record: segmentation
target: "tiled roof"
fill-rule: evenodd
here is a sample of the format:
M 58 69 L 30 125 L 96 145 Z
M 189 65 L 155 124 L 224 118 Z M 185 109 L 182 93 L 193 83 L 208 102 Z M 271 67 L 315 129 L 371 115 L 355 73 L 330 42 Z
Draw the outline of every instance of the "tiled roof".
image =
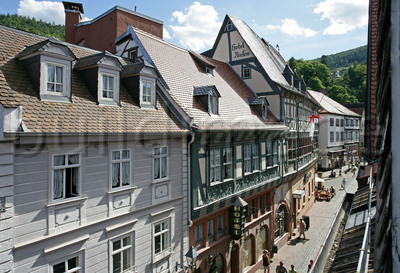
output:
M 308 90 L 309 95 L 319 104 L 320 104 L 324 111 L 328 113 L 341 115 L 348 116 L 359 117 L 361 116 L 352 111 L 341 104 L 330 98 L 326 95 L 321 92 L 314 91 L 310 90 Z
M 20 61 L 14 58 L 26 46 L 30 46 L 43 41 L 47 38 L 5 27 L 0 25 L 0 102 L 4 108 L 22 106 L 22 121 L 29 132 L 52 133 L 145 133 L 174 133 L 187 132 L 172 114 L 164 102 L 157 95 L 157 110 L 151 109 L 141 109 L 121 83 L 120 98 L 121 107 L 115 106 L 99 106 L 78 72 L 72 71 L 72 103 L 40 101 L 38 94 L 34 89 L 27 72 Z M 78 59 L 101 52 L 70 44 L 64 42 Z M 128 64 L 126 60 L 118 58 L 122 65 Z
M 288 128 L 280 123 L 269 113 L 269 121 L 264 121 L 260 115 L 251 109 L 248 103 L 248 98 L 255 96 L 252 92 L 228 64 L 203 56 L 206 61 L 215 66 L 213 76 L 205 73 L 192 57 L 192 54 L 187 50 L 180 48 L 154 36 L 135 28 L 133 29 L 147 53 L 153 64 L 157 69 L 168 86 L 170 92 L 180 106 L 193 118 L 195 126 L 201 129 L 213 130 L 228 129 L 258 129 L 285 130 Z M 193 89 L 200 86 L 215 86 L 220 94 L 219 103 L 218 107 L 219 111 L 218 115 L 210 115 L 198 101 L 193 98 Z

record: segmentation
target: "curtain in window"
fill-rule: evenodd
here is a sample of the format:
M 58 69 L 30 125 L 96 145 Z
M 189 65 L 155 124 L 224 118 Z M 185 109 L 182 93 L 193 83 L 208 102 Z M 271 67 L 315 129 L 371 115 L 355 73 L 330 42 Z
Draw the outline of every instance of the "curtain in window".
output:
M 168 158 L 164 157 L 162 158 L 161 159 L 161 176 L 162 178 L 167 177 L 167 159 Z
M 64 180 L 63 175 L 64 177 L 63 169 L 58 169 L 60 170 L 54 170 L 53 173 L 53 199 L 63 198 L 63 181 Z M 54 156 L 54 166 L 61 166 L 65 165 L 65 156 L 61 155 L 63 156 Z
M 112 166 L 112 187 L 118 187 L 120 184 L 120 164 L 118 163 L 113 163 Z
M 122 185 L 129 185 L 130 183 L 130 166 L 129 162 L 123 162 L 122 165 Z
M 154 179 L 156 179 L 160 178 L 160 158 L 154 158 Z
M 56 92 L 62 92 L 63 76 L 63 68 L 57 66 L 56 69 Z
M 47 90 L 50 91 L 54 91 L 54 82 L 55 74 L 54 76 L 55 70 L 55 66 L 53 65 L 48 65 L 47 68 Z
M 54 170 L 53 175 L 53 199 L 63 198 L 63 170 Z

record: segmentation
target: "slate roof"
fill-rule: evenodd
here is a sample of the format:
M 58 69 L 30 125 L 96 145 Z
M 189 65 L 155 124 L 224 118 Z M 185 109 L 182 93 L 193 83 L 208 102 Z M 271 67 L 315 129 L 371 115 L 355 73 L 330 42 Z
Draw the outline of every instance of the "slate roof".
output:
M 330 98 L 326 95 L 321 92 L 314 91 L 310 90 L 308 90 L 309 95 L 318 103 L 319 103 L 323 110 L 324 111 L 328 113 L 346 116 L 358 117 L 362 117 L 360 115 L 352 111 L 341 104 Z
M 169 93 L 174 97 L 183 110 L 193 118 L 194 124 L 197 128 L 207 130 L 239 129 L 240 130 L 248 129 L 273 130 L 285 130 L 288 128 L 281 123 L 269 112 L 269 121 L 264 121 L 260 115 L 250 107 L 247 101 L 251 97 L 255 97 L 254 94 L 228 64 L 202 56 L 207 62 L 215 66 L 213 76 L 208 74 L 201 68 L 202 62 L 198 63 L 191 52 L 185 49 L 178 47 L 152 35 L 132 27 L 132 35 L 136 35 L 145 50 L 149 62 L 153 64 L 159 72 L 169 89 Z M 203 86 L 215 86 L 221 96 L 218 101 L 219 105 L 219 115 L 210 115 L 198 100 L 194 99 L 193 94 L 194 88 Z
M 120 87 L 120 100 L 121 106 L 98 106 L 96 99 L 90 92 L 83 79 L 76 70 L 72 71 L 72 103 L 41 101 L 37 92 L 34 88 L 22 63 L 15 56 L 27 46 L 31 46 L 49 39 L 47 38 L 6 27 L 0 25 L 0 104 L 6 108 L 22 106 L 22 121 L 30 133 L 156 133 L 182 133 L 187 132 L 174 116 L 163 101 L 157 95 L 157 110 L 151 109 L 141 109 L 127 91 L 122 83 Z M 62 42 L 72 51 L 72 53 L 78 58 L 101 53 L 101 52 Z M 126 59 L 117 58 L 122 65 L 130 64 Z

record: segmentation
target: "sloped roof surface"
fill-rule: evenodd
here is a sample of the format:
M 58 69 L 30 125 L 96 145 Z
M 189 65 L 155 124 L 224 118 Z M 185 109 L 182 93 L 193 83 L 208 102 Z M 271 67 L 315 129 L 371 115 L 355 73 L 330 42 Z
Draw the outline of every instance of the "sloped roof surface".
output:
M 72 74 L 72 103 L 40 101 L 37 91 L 33 87 L 27 72 L 21 62 L 14 58 L 25 46 L 30 46 L 48 39 L 46 38 L 6 27 L 0 26 L 0 74 L 0 102 L 5 108 L 22 106 L 22 120 L 29 132 L 54 133 L 64 132 L 73 133 L 151 133 L 182 132 L 186 131 L 169 110 L 163 101 L 157 96 L 157 110 L 149 109 L 141 109 L 129 94 L 121 83 L 120 88 L 120 99 L 121 107 L 113 106 L 99 106 L 80 75 L 73 69 Z M 70 44 L 64 42 L 77 58 L 81 58 L 101 52 Z M 118 58 L 122 65 L 128 64 L 125 59 Z
M 341 104 L 337 102 L 330 98 L 326 95 L 321 92 L 314 91 L 310 90 L 308 90 L 309 95 L 318 103 L 319 103 L 324 110 L 329 113 L 334 114 L 347 116 L 360 117 L 358 114 L 350 110 Z
M 253 111 L 247 102 L 248 98 L 255 96 L 228 64 L 203 56 L 205 60 L 215 66 L 213 76 L 206 74 L 204 70 L 200 67 L 189 51 L 178 47 L 138 29 L 133 29 L 147 53 L 169 88 L 170 92 L 177 102 L 194 120 L 195 125 L 202 129 L 218 130 L 221 129 L 265 129 L 286 130 L 287 127 L 277 122 L 275 118 L 269 113 L 269 122 L 264 121 L 260 115 Z M 220 94 L 219 102 L 219 115 L 210 115 L 193 96 L 193 92 L 194 88 L 203 86 L 214 86 Z

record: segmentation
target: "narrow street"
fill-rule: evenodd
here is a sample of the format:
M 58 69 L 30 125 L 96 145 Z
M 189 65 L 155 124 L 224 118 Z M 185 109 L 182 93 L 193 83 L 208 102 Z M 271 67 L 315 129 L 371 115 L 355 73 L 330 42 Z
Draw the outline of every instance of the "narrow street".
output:
M 306 240 L 300 239 L 295 236 L 271 258 L 272 262 L 270 272 L 274 273 L 277 266 L 281 260 L 289 271 L 291 264 L 295 265 L 295 269 L 300 273 L 307 272 L 310 260 L 317 261 L 320 257 L 322 249 L 328 247 L 330 250 L 330 245 L 325 244 L 328 236 L 332 232 L 336 233 L 336 229 L 332 229 L 333 225 L 336 221 L 340 221 L 343 216 L 341 209 L 342 205 L 347 193 L 354 194 L 357 189 L 357 171 L 353 177 L 352 171 L 345 174 L 344 170 L 348 167 L 343 167 L 342 176 L 337 176 L 334 178 L 329 178 L 330 172 L 324 172 L 322 178 L 326 181 L 322 183 L 327 188 L 334 187 L 336 191 L 336 195 L 329 202 L 325 201 L 316 201 L 313 206 L 307 214 L 310 219 L 310 227 L 306 232 Z M 341 189 L 341 184 L 343 177 L 347 181 L 345 190 Z M 263 272 L 263 266 L 257 272 Z M 323 272 L 314 270 L 313 272 L 318 273 Z M 338 174 L 338 169 L 335 170 Z

